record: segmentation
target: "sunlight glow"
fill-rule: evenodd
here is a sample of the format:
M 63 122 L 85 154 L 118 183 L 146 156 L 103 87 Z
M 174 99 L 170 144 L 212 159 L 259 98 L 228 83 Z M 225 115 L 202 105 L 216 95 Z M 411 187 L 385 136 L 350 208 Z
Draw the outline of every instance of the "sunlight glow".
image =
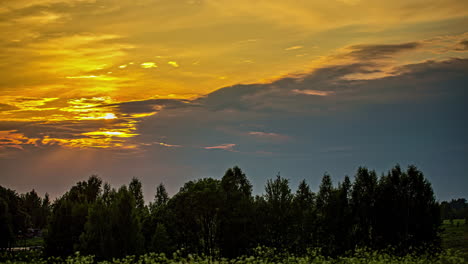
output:
M 141 63 L 141 67 L 144 68 L 154 68 L 159 67 L 153 62 L 143 62 L 145 63 Z

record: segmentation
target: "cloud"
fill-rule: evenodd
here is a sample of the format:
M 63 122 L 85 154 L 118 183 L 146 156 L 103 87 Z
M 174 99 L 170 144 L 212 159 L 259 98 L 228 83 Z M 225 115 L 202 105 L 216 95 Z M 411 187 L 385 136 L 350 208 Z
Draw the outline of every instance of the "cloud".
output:
M 143 62 L 145 63 L 141 63 L 141 67 L 144 68 L 148 69 L 149 68 L 155 68 L 159 67 L 155 64 L 157 63 L 151 62 Z
M 270 140 L 282 142 L 285 141 L 290 140 L 290 138 L 289 136 L 276 133 L 269 132 L 253 131 L 249 131 L 251 132 L 247 132 L 247 135 L 253 136 L 261 139 L 265 139 Z
M 67 147 L 134 148 L 155 142 L 164 147 L 193 146 L 195 141 L 205 149 L 222 149 L 234 152 L 235 144 L 214 145 L 218 142 L 241 142 L 246 154 L 260 150 L 277 152 L 267 148 L 297 137 L 294 131 L 288 131 L 288 127 L 280 123 L 272 125 L 273 120 L 291 116 L 305 118 L 319 117 L 347 111 L 369 105 L 399 103 L 426 100 L 437 100 L 448 96 L 452 93 L 460 93 L 460 86 L 466 76 L 467 59 L 440 60 L 400 65 L 390 60 L 368 62 L 368 58 L 392 58 L 403 52 L 415 51 L 423 47 L 417 42 L 409 42 L 400 44 L 370 45 L 354 45 L 339 56 L 334 56 L 337 64 L 332 64 L 333 60 L 322 66 L 305 73 L 282 77 L 270 82 L 234 85 L 225 87 L 195 99 L 158 99 L 134 100 L 118 102 L 107 96 L 66 99 L 54 97 L 3 97 L 5 106 L 1 106 L 0 118 L 2 122 L 11 121 L 33 121 L 28 126 L 12 127 L 16 133 L 6 137 L 16 138 L 20 135 L 30 139 L 38 139 L 36 146 L 59 145 Z M 251 124 L 258 123 L 265 126 L 260 129 L 252 127 L 247 129 L 238 127 L 239 124 Z M 372 78 L 348 78 L 358 75 L 383 74 Z M 216 129 L 220 127 L 233 127 L 236 133 L 231 133 Z M 13 110 L 16 120 L 7 119 Z M 167 140 L 180 143 L 175 145 L 163 143 Z M 450 91 L 443 83 L 451 82 Z M 187 131 L 192 131 L 190 136 L 186 136 Z M 7 105 L 17 107 L 13 109 Z
M 157 112 L 164 108 L 165 109 L 192 107 L 196 106 L 196 104 L 190 100 L 178 99 L 147 99 L 149 100 L 131 101 L 124 102 L 112 104 L 107 105 L 110 107 L 115 107 L 122 113 L 129 114 L 148 113 Z
M 459 47 L 456 48 L 456 50 L 461 51 L 467 51 L 468 49 L 468 40 L 462 40 L 464 41 L 460 41 L 458 45 Z
M 177 62 L 173 61 L 169 61 L 168 64 L 176 68 L 180 67 L 179 66 L 179 64 Z
M 221 150 L 232 151 L 234 152 L 233 148 L 237 145 L 235 144 L 223 144 L 219 145 L 206 147 L 202 147 L 205 149 L 210 150 Z
M 310 89 L 302 90 L 295 89 L 291 92 L 298 94 L 310 95 L 321 96 L 328 96 L 334 94 L 334 92 L 329 91 L 311 90 Z
M 368 60 L 383 59 L 392 57 L 399 53 L 406 52 L 420 48 L 423 44 L 416 42 L 407 42 L 409 43 L 396 44 L 374 45 L 355 45 L 348 48 L 351 50 L 347 56 L 363 60 Z
M 182 147 L 181 145 L 177 145 L 169 144 L 161 142 L 154 142 L 154 144 L 170 148 L 177 148 Z
M 292 46 L 285 49 L 287 51 L 301 49 L 304 47 L 302 46 L 298 46 L 300 45 L 296 46 Z
M 15 110 L 19 109 L 19 108 L 13 105 L 8 104 L 4 104 L 0 103 L 0 112 L 2 111 L 6 111 Z

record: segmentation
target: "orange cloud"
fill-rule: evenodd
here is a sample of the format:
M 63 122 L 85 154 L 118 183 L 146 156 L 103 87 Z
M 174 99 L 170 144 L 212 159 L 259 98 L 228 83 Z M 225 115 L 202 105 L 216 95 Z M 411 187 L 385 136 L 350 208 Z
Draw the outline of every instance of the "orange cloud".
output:
M 310 95 L 321 96 L 327 96 L 332 95 L 336 92 L 331 91 L 327 91 L 313 90 L 308 89 L 304 90 L 295 89 L 291 92 L 298 94 Z
M 279 141 L 285 141 L 290 139 L 290 137 L 289 136 L 276 133 L 271 133 L 256 131 L 255 131 L 248 132 L 248 135 L 255 136 L 261 138 L 274 140 Z
M 204 149 L 212 150 L 215 149 L 230 151 L 234 151 L 233 148 L 237 145 L 235 144 L 223 144 L 219 145 L 207 147 L 204 147 Z

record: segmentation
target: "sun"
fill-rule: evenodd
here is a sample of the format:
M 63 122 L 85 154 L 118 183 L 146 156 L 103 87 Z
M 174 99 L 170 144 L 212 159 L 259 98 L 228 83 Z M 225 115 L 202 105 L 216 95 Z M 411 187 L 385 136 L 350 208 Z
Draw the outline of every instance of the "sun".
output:
M 113 119 L 117 118 L 115 114 L 113 113 L 107 113 L 101 118 L 105 119 L 110 120 L 108 119 Z

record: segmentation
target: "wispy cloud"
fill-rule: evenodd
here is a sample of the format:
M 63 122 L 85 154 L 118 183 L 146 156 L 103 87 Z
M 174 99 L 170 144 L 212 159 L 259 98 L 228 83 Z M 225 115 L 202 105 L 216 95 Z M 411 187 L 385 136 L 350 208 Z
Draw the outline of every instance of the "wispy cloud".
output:
M 254 131 L 252 131 L 247 133 L 248 135 L 263 139 L 265 139 L 277 141 L 285 141 L 290 140 L 290 137 L 286 135 L 276 133 L 268 132 Z
M 182 147 L 181 145 L 167 144 L 168 143 L 158 142 L 154 142 L 154 144 L 170 148 L 177 148 Z
M 296 94 L 312 95 L 319 96 L 327 96 L 332 95 L 336 92 L 332 91 L 327 91 L 313 90 L 307 89 L 301 90 L 297 89 L 293 89 L 292 92 Z
M 157 63 L 151 62 L 143 62 L 145 63 L 141 63 L 141 67 L 144 68 L 148 68 L 146 69 L 151 68 L 155 68 L 159 67 L 155 64 Z
M 296 46 L 292 46 L 284 49 L 287 51 L 294 50 L 302 49 L 304 47 L 299 45 L 298 45 Z
M 209 150 L 220 150 L 233 151 L 233 152 L 236 150 L 232 149 L 237 145 L 235 144 L 222 144 L 220 145 L 205 147 L 202 148 Z
M 169 61 L 168 64 L 169 65 L 174 67 L 177 68 L 179 67 L 179 64 L 175 61 Z

